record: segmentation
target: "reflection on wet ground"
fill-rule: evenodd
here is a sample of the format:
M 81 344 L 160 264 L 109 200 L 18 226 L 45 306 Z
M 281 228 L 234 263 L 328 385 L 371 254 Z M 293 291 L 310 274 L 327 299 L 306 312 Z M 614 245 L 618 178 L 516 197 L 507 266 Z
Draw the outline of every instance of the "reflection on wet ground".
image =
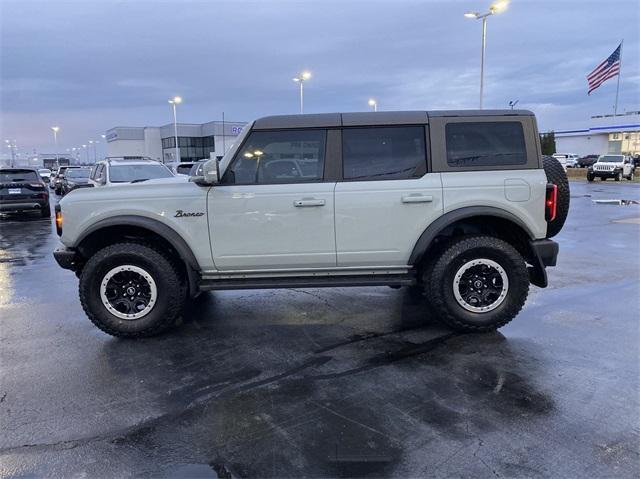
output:
M 193 300 L 184 323 L 170 334 L 144 341 L 120 341 L 104 335 L 89 323 L 78 304 L 76 276 L 55 266 L 50 254 L 58 242 L 47 221 L 0 221 L 2 295 L 0 333 L 2 376 L 0 387 L 0 476 L 182 477 L 637 477 L 640 472 L 638 413 L 639 256 L 637 251 L 638 223 L 626 221 L 633 210 L 594 206 L 590 197 L 605 197 L 587 185 L 572 186 L 574 196 L 568 223 L 558 239 L 562 246 L 559 267 L 550 271 L 551 287 L 544 291 L 533 288 L 527 306 L 513 323 L 493 334 L 462 335 L 442 327 L 428 313 L 422 300 L 405 291 L 386 288 L 215 292 Z M 626 198 L 640 198 L 640 191 L 632 186 L 622 192 Z

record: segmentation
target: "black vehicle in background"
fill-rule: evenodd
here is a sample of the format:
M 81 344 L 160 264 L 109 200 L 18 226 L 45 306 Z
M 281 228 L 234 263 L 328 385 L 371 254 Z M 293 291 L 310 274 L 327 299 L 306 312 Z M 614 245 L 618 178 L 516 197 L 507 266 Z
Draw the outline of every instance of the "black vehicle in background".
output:
M 91 168 L 88 167 L 84 168 L 72 168 L 67 170 L 61 182 L 60 190 L 62 196 L 77 188 L 88 187 L 92 187 L 93 185 L 89 183 L 89 179 L 91 172 Z
M 599 156 L 600 155 L 586 155 L 586 156 L 579 158 L 576 164 L 577 167 L 583 168 L 587 168 L 591 166 L 595 163 L 596 163 Z
M 77 166 L 60 166 L 55 176 L 56 177 L 52 176 L 50 182 L 50 186 L 54 189 L 55 193 L 59 195 L 62 194 L 62 183 L 65 177 L 66 172 L 71 169 L 80 168 Z
M 23 212 L 32 211 L 39 212 L 42 218 L 50 217 L 51 213 L 49 199 L 49 193 L 44 182 L 36 169 L 30 168 L 2 168 L 0 171 L 0 212 Z

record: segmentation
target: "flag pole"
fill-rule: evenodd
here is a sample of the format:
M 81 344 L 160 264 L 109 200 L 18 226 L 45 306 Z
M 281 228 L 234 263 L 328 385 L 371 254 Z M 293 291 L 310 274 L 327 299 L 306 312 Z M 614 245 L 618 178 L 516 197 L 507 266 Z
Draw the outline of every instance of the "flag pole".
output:
M 617 83 L 616 95 L 614 109 L 614 121 L 617 114 L 618 102 L 620 85 L 620 81 L 622 64 L 622 54 L 624 38 L 621 42 L 620 46 L 619 65 L 619 69 Z

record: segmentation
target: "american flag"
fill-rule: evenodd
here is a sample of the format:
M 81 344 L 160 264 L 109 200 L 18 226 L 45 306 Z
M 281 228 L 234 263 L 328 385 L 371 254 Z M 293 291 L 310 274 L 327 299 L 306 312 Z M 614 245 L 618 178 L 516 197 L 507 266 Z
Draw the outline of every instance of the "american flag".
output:
M 605 60 L 601 63 L 587 76 L 588 84 L 588 95 L 607 80 L 620 74 L 620 61 L 621 45 L 619 45 L 613 53 Z

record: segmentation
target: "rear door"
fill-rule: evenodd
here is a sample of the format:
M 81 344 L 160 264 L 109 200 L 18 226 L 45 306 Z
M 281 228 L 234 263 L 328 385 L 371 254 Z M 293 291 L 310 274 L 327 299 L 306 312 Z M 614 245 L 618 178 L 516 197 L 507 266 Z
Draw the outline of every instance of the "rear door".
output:
M 410 254 L 419 237 L 427 226 L 442 214 L 442 188 L 440 174 L 428 173 L 428 124 L 415 125 L 373 126 L 342 128 L 342 180 L 336 186 L 335 193 L 337 258 L 338 266 L 348 267 L 385 266 L 402 266 L 407 265 Z
M 209 226 L 214 262 L 218 270 L 243 270 L 313 268 L 336 267 L 333 192 L 336 180 L 325 180 L 327 129 L 297 129 L 252 131 L 224 173 L 222 184 L 212 187 L 208 196 Z

